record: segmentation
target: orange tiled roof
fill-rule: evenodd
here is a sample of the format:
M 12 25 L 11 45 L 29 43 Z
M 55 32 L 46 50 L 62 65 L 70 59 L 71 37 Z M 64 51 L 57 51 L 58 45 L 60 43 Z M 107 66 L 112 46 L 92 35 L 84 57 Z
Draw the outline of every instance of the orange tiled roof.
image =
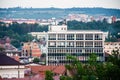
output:
M 52 71 L 55 73 L 60 74 L 64 74 L 66 70 L 65 67 L 66 66 L 59 66 Z
M 27 69 L 28 67 L 31 68 L 31 69 L 33 73 L 37 73 L 44 72 L 48 70 L 52 71 L 53 73 L 60 74 L 64 74 L 66 70 L 65 67 L 66 66 L 26 66 Z
M 37 54 L 39 53 L 35 54 L 31 54 L 33 55 L 31 56 L 40 57 L 41 54 Z

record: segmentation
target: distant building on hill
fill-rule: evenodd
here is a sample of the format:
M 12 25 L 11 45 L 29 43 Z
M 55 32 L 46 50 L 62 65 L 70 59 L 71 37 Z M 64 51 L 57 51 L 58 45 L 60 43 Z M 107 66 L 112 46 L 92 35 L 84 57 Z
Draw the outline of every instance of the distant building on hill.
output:
M 105 42 L 104 45 L 104 52 L 110 54 L 112 54 L 112 51 L 115 50 L 119 50 L 119 54 L 120 52 L 120 42 Z

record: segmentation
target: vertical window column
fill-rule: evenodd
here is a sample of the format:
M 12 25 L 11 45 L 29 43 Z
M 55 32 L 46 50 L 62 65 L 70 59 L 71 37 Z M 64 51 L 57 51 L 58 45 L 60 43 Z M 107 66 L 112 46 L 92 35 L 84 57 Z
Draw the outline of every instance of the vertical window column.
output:
M 95 36 L 95 34 L 93 34 L 93 48 L 94 48 Z
M 74 34 L 74 47 L 76 47 L 76 34 Z
M 65 34 L 65 47 L 67 47 L 67 34 Z
M 84 43 L 84 48 L 85 46 L 85 34 L 83 35 Z
M 55 45 L 57 48 L 58 40 L 58 34 L 56 34 L 56 45 Z

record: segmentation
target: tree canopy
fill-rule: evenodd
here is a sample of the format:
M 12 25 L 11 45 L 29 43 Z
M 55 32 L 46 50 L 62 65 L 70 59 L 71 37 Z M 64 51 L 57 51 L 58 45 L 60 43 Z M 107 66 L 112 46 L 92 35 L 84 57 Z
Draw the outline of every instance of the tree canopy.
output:
M 48 27 L 46 26 L 41 26 L 37 24 L 27 24 L 25 23 L 19 24 L 16 22 L 11 23 L 13 24 L 8 24 L 1 22 L 0 23 L 0 38 L 2 38 L 6 36 L 9 36 L 11 39 L 11 43 L 16 47 L 20 47 L 21 42 L 27 42 L 32 40 L 36 37 L 33 37 L 29 34 L 27 33 L 34 32 L 47 31 L 48 29 Z
M 69 64 L 71 65 L 66 65 L 66 68 L 70 71 L 68 72 L 72 75 L 70 76 L 61 76 L 60 80 L 70 80 L 68 79 L 75 80 L 120 80 L 120 76 L 119 78 L 120 72 L 120 68 L 118 64 L 116 63 L 114 63 L 114 61 L 116 57 L 112 57 L 112 61 L 106 62 L 104 62 L 100 63 L 102 62 L 97 62 L 97 55 L 94 53 L 92 53 L 89 58 L 88 63 L 84 64 L 79 61 L 76 57 L 72 56 L 67 56 L 68 59 L 73 60 L 73 63 Z

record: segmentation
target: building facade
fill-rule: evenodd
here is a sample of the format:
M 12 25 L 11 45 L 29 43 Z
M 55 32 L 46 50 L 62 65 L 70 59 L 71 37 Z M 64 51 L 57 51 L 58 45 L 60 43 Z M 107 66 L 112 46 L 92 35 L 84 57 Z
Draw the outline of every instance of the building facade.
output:
M 3 79 L 6 78 L 24 78 L 24 76 L 25 66 L 12 58 L 8 56 L 3 53 L 0 53 L 0 75 Z
M 28 43 L 24 43 L 23 46 L 22 51 L 22 55 L 20 56 L 29 57 L 40 57 L 41 53 L 41 51 L 38 43 L 36 42 L 26 42 Z
M 105 42 L 104 45 L 104 52 L 110 54 L 112 54 L 112 51 L 115 50 L 119 50 L 119 54 L 120 52 L 120 42 Z
M 33 61 L 33 59 L 37 57 L 38 58 L 40 58 L 41 54 L 41 50 L 39 46 L 39 43 L 33 41 L 31 42 L 27 42 L 23 43 L 21 57 L 20 58 L 20 62 L 26 64 Z
M 67 54 L 74 56 L 76 56 L 79 60 L 83 62 L 87 62 L 89 57 L 90 53 L 96 53 L 98 55 L 97 60 L 100 61 L 104 61 L 104 53 L 103 49 L 104 43 L 104 35 L 102 31 L 86 30 L 87 31 L 83 30 L 67 30 L 67 26 L 65 25 L 61 25 L 63 26 L 51 26 L 49 27 L 49 31 L 47 33 L 47 50 L 48 48 L 47 52 L 46 63 L 48 65 L 62 65 L 71 63 L 71 61 L 69 60 L 67 60 L 66 55 Z

